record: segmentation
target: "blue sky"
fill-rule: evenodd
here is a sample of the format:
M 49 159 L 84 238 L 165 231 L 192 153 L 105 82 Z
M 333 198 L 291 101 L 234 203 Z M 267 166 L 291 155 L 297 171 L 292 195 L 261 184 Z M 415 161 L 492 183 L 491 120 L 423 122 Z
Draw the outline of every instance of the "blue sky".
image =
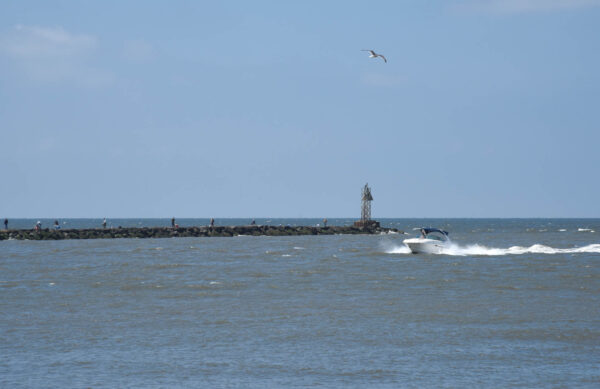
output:
M 593 0 L 370 1 L 366 2 L 335 1 L 271 2 L 131 1 L 0 1 L 0 164 L 4 167 L 0 182 L 0 217 L 359 217 L 361 187 L 367 182 L 373 187 L 373 217 L 600 217 L 600 72 L 600 1 Z M 388 64 L 359 50 L 373 49 L 387 56 Z

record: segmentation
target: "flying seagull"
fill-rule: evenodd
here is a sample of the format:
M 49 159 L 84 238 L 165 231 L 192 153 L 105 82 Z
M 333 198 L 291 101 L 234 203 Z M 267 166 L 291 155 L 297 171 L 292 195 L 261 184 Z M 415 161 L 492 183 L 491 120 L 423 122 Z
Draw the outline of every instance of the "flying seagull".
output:
M 366 51 L 370 52 L 370 54 L 369 58 L 373 58 L 380 57 L 384 60 L 385 63 L 387 63 L 387 61 L 385 57 L 383 55 L 375 53 L 373 50 L 360 50 L 362 51 Z

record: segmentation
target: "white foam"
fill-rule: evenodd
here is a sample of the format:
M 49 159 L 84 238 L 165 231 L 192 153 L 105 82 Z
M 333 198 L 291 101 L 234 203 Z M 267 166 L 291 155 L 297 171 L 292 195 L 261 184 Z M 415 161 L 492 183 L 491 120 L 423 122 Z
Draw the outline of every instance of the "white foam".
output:
M 595 231 L 589 228 L 578 228 L 578 231 L 581 232 L 593 232 Z
M 557 231 L 562 232 L 568 231 L 565 229 L 560 229 Z
M 407 254 L 411 253 L 411 251 L 409 247 L 405 245 L 401 245 L 403 246 L 396 246 L 386 251 L 386 253 L 393 254 Z
M 600 253 L 600 244 L 591 244 L 583 247 L 567 248 L 555 248 L 539 244 L 535 244 L 529 247 L 515 246 L 507 248 L 492 248 L 477 244 L 466 246 L 462 246 L 452 243 L 440 253 L 440 255 L 461 256 L 473 255 L 474 256 L 491 256 L 520 255 L 529 253 L 540 254 L 590 253 Z M 410 253 L 410 249 L 405 245 L 400 246 L 395 246 L 389 249 L 386 253 L 393 254 L 406 254 Z

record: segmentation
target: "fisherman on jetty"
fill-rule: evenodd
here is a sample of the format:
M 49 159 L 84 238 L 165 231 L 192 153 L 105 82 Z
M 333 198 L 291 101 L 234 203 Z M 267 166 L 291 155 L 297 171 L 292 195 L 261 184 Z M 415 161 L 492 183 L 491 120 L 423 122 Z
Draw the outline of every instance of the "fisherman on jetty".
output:
M 41 229 L 41 225 L 42 227 L 41 221 L 37 221 L 37 222 L 34 227 L 35 232 L 36 231 L 40 231 Z
M 210 222 L 210 227 L 214 227 L 214 222 L 215 222 L 213 217 L 212 219 L 211 217 Z
M 174 228 L 175 228 L 175 219 L 176 218 L 172 217 L 171 222 L 171 227 Z
M 8 230 L 8 219 L 6 218 L 5 217 L 4 222 L 5 230 Z
M 61 228 L 57 219 L 56 221 L 55 219 L 53 228 L 56 230 L 60 229 Z
M 326 217 L 325 219 L 324 217 L 323 222 L 324 227 L 327 227 L 327 223 L 328 221 Z
M 106 228 L 107 223 L 106 218 L 104 218 L 102 223 L 103 229 L 107 229 Z

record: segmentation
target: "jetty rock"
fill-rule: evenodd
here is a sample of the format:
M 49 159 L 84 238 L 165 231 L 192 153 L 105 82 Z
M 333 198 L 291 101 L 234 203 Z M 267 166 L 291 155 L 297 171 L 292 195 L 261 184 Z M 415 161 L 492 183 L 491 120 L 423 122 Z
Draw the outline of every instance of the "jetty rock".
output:
M 43 229 L 38 231 L 29 229 L 25 230 L 0 230 L 0 240 L 53 240 L 76 239 L 104 239 L 127 238 L 160 238 L 183 237 L 223 237 L 246 236 L 282 236 L 356 234 L 376 234 L 403 233 L 395 228 L 384 228 L 377 226 L 358 227 L 354 226 L 329 226 L 325 227 L 303 226 L 289 226 L 249 225 L 245 226 L 181 227 L 176 228 L 160 227 L 136 227 L 97 229 Z

